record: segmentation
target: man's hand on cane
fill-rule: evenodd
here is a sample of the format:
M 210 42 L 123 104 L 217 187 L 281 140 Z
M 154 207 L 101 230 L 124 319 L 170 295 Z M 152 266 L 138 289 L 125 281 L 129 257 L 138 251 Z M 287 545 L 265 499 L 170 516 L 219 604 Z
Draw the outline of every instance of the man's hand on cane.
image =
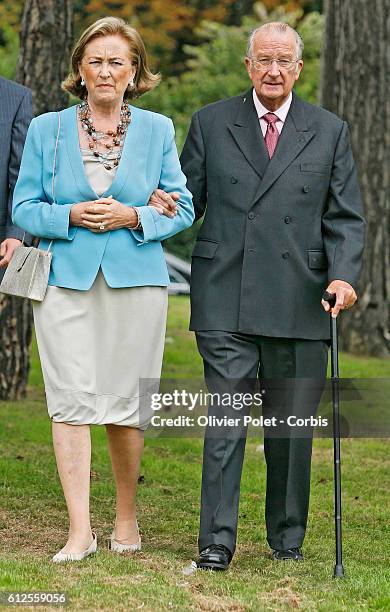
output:
M 336 301 L 335 306 L 331 309 L 328 302 L 321 300 L 321 304 L 326 312 L 332 311 L 330 316 L 336 318 L 340 310 L 348 309 L 353 306 L 357 299 L 357 295 L 353 288 L 348 282 L 341 280 L 333 280 L 328 286 L 326 290 L 329 294 L 336 294 Z

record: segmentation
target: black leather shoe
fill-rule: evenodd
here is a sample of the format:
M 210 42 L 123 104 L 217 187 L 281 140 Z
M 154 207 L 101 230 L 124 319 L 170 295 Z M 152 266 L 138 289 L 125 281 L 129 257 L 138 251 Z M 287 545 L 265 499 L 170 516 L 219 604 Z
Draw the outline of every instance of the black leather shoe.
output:
M 223 545 L 212 544 L 200 552 L 197 564 L 198 569 L 208 569 L 216 571 L 220 571 L 227 570 L 230 562 L 232 558 L 232 554 L 228 548 Z
M 303 561 L 304 559 L 303 554 L 300 548 L 290 548 L 292 549 L 282 550 L 273 550 L 273 559 L 278 560 L 286 560 Z

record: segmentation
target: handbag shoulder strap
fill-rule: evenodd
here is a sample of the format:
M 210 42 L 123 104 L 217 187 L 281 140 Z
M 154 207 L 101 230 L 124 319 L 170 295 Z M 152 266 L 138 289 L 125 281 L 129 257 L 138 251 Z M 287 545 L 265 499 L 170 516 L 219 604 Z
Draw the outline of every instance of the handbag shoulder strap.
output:
M 55 180 L 56 164 L 58 145 L 60 132 L 61 122 L 60 112 L 59 111 L 57 112 L 58 118 L 58 124 L 56 140 L 53 160 L 52 179 L 52 190 L 53 204 L 57 203 L 56 202 L 55 193 Z
M 58 123 L 55 147 L 53 159 L 52 178 L 52 192 L 53 204 L 56 204 L 55 193 L 55 180 L 56 164 L 58 145 L 60 132 L 61 122 L 61 118 L 59 110 L 57 113 L 58 119 Z M 53 241 L 54 240 L 51 240 L 48 246 L 47 251 L 48 252 L 50 251 Z
M 56 162 L 58 146 L 60 132 L 61 122 L 60 112 L 58 110 L 57 114 L 58 118 L 58 123 L 55 147 L 53 159 L 52 178 L 52 192 L 53 204 L 56 204 L 55 197 L 55 180 Z M 22 239 L 22 244 L 24 244 L 26 233 L 26 231 L 24 231 Z M 47 250 L 48 251 L 50 250 L 53 240 L 51 240 Z

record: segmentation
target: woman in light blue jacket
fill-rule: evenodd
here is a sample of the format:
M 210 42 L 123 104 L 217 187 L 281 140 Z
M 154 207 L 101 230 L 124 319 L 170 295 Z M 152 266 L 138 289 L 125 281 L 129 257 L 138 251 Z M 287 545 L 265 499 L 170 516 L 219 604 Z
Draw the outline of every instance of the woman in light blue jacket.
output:
M 194 217 L 192 199 L 179 163 L 171 119 L 124 103 L 124 99 L 138 96 L 158 84 L 160 78 L 150 72 L 143 43 L 137 31 L 118 18 L 108 17 L 95 22 L 81 36 L 72 53 L 72 70 L 63 87 L 83 99 L 82 103 L 57 113 L 48 113 L 35 118 L 30 125 L 14 195 L 13 222 L 40 239 L 40 249 L 51 247 L 53 255 L 48 289 L 43 303 L 33 303 L 34 320 L 45 385 L 49 415 L 52 420 L 53 440 L 58 468 L 70 518 L 68 542 L 53 558 L 54 562 L 79 560 L 96 551 L 97 537 L 91 529 L 89 513 L 90 424 L 105 424 L 117 490 L 115 527 L 110 537 L 110 549 L 118 552 L 139 550 L 141 544 L 136 517 L 135 496 L 143 444 L 143 433 L 150 421 L 150 411 L 141 405 L 140 380 L 160 378 L 166 323 L 168 274 L 160 242 L 192 224 Z M 164 215 L 160 209 L 148 206 L 149 198 L 157 187 L 180 195 L 177 205 Z M 55 159 L 54 183 L 52 174 Z

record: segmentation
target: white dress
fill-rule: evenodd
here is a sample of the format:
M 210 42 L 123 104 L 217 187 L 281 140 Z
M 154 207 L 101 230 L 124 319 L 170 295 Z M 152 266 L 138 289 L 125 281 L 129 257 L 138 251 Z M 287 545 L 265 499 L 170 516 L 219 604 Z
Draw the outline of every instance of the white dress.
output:
M 115 424 L 146 429 L 152 416 L 148 401 L 141 401 L 146 399 L 144 381 L 156 381 L 160 378 L 165 336 L 168 298 L 166 287 L 149 286 L 112 289 L 108 286 L 101 268 L 90 290 L 85 291 L 49 286 L 43 302 L 33 302 L 34 323 L 45 386 L 49 417 L 54 421 L 76 425 L 87 424 Z M 115 169 L 108 170 L 88 151 L 82 150 L 85 172 L 95 192 L 100 195 L 106 191 L 114 177 Z

